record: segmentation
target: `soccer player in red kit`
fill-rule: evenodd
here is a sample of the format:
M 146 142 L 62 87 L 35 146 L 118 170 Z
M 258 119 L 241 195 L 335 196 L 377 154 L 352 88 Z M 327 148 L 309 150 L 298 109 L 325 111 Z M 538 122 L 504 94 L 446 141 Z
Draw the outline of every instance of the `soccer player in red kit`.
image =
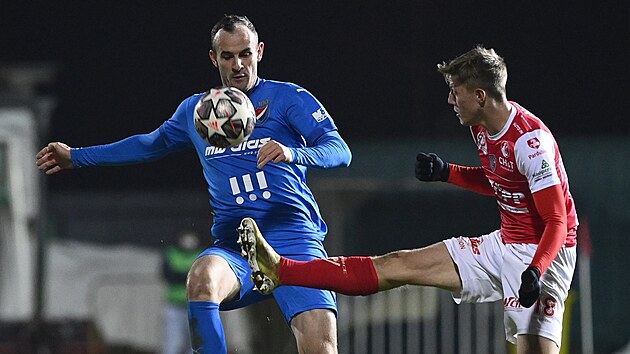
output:
M 375 257 L 336 257 L 305 262 L 293 261 L 279 256 L 266 242 L 252 219 L 244 218 L 239 229 L 243 251 L 248 259 L 258 291 L 269 292 L 279 285 L 295 285 L 327 289 L 348 295 L 366 295 L 408 284 L 437 287 L 451 291 L 456 302 L 479 303 L 503 300 L 506 339 L 517 345 L 517 353 L 559 353 L 564 308 L 576 262 L 576 235 L 578 222 L 574 202 L 569 190 L 568 179 L 556 141 L 549 130 L 539 118 L 506 97 L 507 68 L 503 59 L 494 50 L 478 46 L 450 61 L 437 65 L 450 89 L 448 99 L 462 125 L 469 126 L 480 157 L 481 166 L 471 167 L 447 163 L 435 154 L 418 153 L 414 171 L 418 180 L 448 182 L 469 190 L 496 198 L 501 217 L 501 229 L 479 237 L 454 237 L 423 248 L 398 251 Z

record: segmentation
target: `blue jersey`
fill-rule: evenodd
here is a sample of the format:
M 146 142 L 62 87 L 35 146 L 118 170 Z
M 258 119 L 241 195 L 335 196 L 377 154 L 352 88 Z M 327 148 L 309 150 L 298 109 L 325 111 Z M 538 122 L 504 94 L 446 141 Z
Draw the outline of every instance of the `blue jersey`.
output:
M 256 110 L 258 119 L 250 138 L 237 146 L 225 149 L 209 146 L 198 134 L 195 129 L 193 111 L 202 94 L 196 94 L 184 100 L 170 119 L 166 121 L 153 133 L 127 138 L 142 145 L 142 139 L 152 141 L 149 149 L 135 145 L 127 146 L 124 159 L 119 155 L 112 157 L 114 148 L 102 148 L 97 157 L 93 157 L 88 148 L 73 149 L 74 166 L 118 164 L 151 160 L 177 150 L 194 147 L 199 158 L 208 187 L 214 218 L 212 233 L 216 240 L 215 245 L 236 248 L 236 229 L 243 217 L 253 217 L 269 243 L 275 244 L 300 239 L 322 241 L 328 231 L 313 195 L 306 183 L 307 166 L 330 167 L 349 164 L 351 156 L 346 144 L 340 139 L 343 147 L 318 152 L 320 156 L 305 155 L 303 148 L 316 145 L 323 136 L 338 136 L 335 124 L 322 105 L 312 94 L 295 84 L 259 79 L 256 85 L 248 94 Z M 291 164 L 270 162 L 261 169 L 257 168 L 257 154 L 262 145 L 271 140 L 275 140 L 291 149 L 295 160 Z M 138 150 L 137 156 L 129 157 L 129 152 Z M 109 154 L 103 159 L 105 150 Z M 327 159 L 334 162 L 326 163 Z

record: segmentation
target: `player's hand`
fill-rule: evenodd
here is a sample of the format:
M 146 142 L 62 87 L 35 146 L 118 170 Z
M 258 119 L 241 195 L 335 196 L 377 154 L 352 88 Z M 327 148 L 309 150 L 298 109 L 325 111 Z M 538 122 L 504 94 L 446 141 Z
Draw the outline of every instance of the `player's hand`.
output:
M 274 140 L 270 140 L 261 147 L 258 153 L 257 158 L 257 168 L 262 169 L 268 162 L 272 161 L 275 163 L 291 163 L 293 158 L 292 154 L 289 148 L 285 146 Z
M 36 163 L 37 167 L 48 175 L 53 174 L 62 170 L 73 168 L 71 157 L 71 148 L 66 144 L 59 142 L 52 142 L 42 149 L 36 154 Z
M 441 181 L 446 182 L 448 179 L 450 171 L 448 163 L 444 161 L 435 154 L 433 153 L 425 154 L 427 153 L 418 153 L 415 164 L 415 177 L 421 181 Z
M 519 301 L 522 306 L 529 308 L 535 303 L 538 298 L 540 294 L 540 271 L 535 267 L 530 266 L 522 273 L 521 278 L 521 285 L 519 291 Z

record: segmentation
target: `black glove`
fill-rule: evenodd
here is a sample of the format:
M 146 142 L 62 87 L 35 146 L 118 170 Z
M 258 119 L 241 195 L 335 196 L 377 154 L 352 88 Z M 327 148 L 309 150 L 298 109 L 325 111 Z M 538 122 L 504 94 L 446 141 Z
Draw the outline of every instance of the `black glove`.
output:
M 522 273 L 521 278 L 521 285 L 519 291 L 519 301 L 522 306 L 529 308 L 535 303 L 538 298 L 540 294 L 540 271 L 535 267 L 530 266 Z
M 415 177 L 421 181 L 441 181 L 446 182 L 448 179 L 450 171 L 449 164 L 441 159 L 436 154 L 432 153 L 427 154 L 423 153 L 418 153 L 415 165 Z

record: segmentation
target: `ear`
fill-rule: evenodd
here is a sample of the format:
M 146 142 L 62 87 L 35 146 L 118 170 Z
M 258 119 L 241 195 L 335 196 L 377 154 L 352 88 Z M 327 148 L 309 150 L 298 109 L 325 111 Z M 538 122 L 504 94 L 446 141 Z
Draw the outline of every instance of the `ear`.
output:
M 480 88 L 478 88 L 474 90 L 475 97 L 480 107 L 484 107 L 487 97 L 486 91 Z
M 258 43 L 257 52 L 257 60 L 259 63 L 262 59 L 264 50 L 264 42 L 260 42 Z
M 213 65 L 218 68 L 218 64 L 216 54 L 213 50 L 209 50 L 209 57 Z

